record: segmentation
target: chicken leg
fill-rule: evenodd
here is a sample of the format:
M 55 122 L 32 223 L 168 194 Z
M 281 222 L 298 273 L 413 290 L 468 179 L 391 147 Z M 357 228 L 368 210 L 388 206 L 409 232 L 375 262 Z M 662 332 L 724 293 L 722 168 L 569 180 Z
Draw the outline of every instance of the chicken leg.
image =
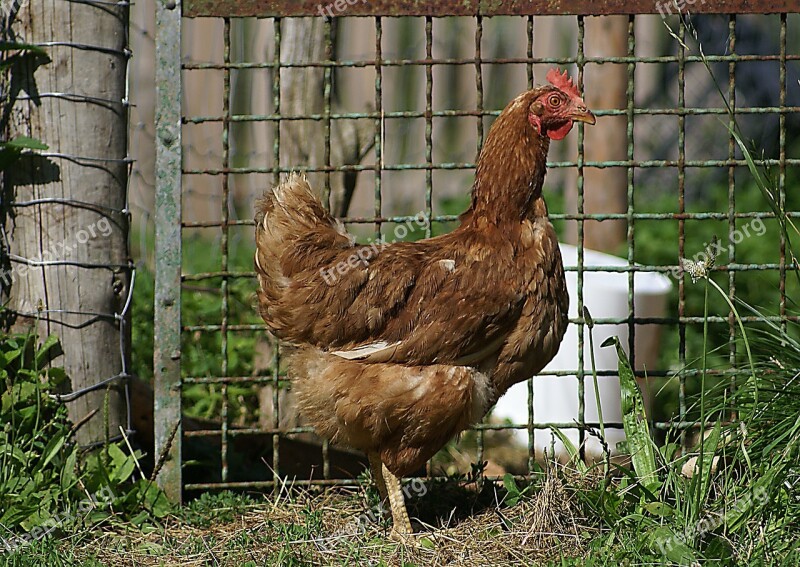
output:
M 381 504 L 383 507 L 388 500 L 388 493 L 387 488 L 383 474 L 383 465 L 378 454 L 376 453 L 369 453 L 368 456 L 372 476 L 378 490 L 381 500 Z
M 409 517 L 406 508 L 400 480 L 384 465 L 377 454 L 370 453 L 369 458 L 372 474 L 383 502 L 388 499 L 392 514 L 393 524 L 391 538 L 400 541 L 405 541 L 413 532 Z

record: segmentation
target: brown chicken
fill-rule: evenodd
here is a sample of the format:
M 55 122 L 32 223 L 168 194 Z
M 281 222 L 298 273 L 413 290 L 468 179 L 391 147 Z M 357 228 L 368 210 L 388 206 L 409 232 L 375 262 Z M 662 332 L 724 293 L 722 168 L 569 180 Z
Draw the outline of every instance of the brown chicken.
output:
M 255 265 L 259 282 L 258 297 L 261 315 L 276 336 L 296 347 L 287 364 L 301 413 L 323 437 L 367 452 L 380 494 L 390 502 L 394 522 L 393 536 L 401 537 L 412 532 L 398 478 L 417 470 L 455 435 L 480 420 L 509 387 L 538 373 L 555 355 L 567 327 L 568 297 L 558 244 L 542 194 L 549 142 L 565 138 L 575 122 L 596 123 L 570 78 L 554 69 L 546 75 L 550 83 L 516 97 L 495 121 L 479 156 L 470 207 L 461 217 L 461 225 L 451 233 L 426 240 L 377 246 L 359 245 L 323 207 L 303 176 L 293 175 L 257 202 Z

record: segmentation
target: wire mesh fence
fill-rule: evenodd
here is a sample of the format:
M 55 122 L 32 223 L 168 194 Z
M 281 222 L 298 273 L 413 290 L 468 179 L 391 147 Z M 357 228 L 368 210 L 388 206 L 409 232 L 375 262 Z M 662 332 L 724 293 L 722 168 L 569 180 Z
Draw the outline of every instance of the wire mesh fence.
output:
M 577 443 L 588 448 L 586 429 L 597 425 L 584 306 L 593 311 L 595 342 L 612 333 L 622 336 L 650 402 L 656 430 L 692 427 L 692 409 L 686 402 L 700 372 L 693 363 L 703 326 L 702 291 L 694 288 L 678 260 L 709 252 L 712 233 L 721 236 L 716 273 L 731 302 L 742 297 L 762 309 L 742 316 L 747 324 L 798 320 L 790 300 L 792 262 L 775 211 L 756 188 L 732 132 L 736 127 L 758 141 L 758 166 L 768 168 L 778 187 L 777 206 L 796 219 L 797 198 L 788 189 L 799 161 L 791 156 L 799 141 L 792 133 L 799 108 L 797 33 L 794 2 L 705 2 L 695 7 L 714 15 L 687 17 L 673 5 L 564 2 L 536 17 L 514 2 L 495 2 L 489 10 L 468 3 L 431 3 L 422 7 L 393 2 L 316 4 L 311 2 L 209 3 L 198 0 L 157 8 L 155 378 L 156 400 L 156 451 L 170 452 L 160 483 L 175 497 L 184 489 L 275 487 L 279 476 L 295 476 L 297 484 L 348 484 L 349 456 L 324 443 L 303 445 L 312 433 L 293 412 L 280 349 L 253 308 L 252 200 L 290 171 L 306 171 L 325 200 L 361 240 L 403 238 L 429 237 L 450 230 L 465 206 L 477 152 L 493 120 L 512 96 L 542 81 L 546 68 L 568 68 L 599 120 L 594 132 L 579 127 L 559 148 L 553 147 L 545 190 L 560 238 L 574 245 L 574 259 L 564 262 L 574 282 L 570 326 L 575 339 L 562 345 L 563 362 L 523 385 L 512 397 L 524 400 L 524 416 L 496 411 L 425 471 L 431 477 L 473 462 L 508 460 L 503 469 L 531 475 L 555 425 L 569 431 Z M 709 317 L 718 362 L 707 374 L 735 382 L 742 357 L 733 310 L 722 301 Z M 210 61 L 179 57 L 182 15 L 209 22 L 207 43 L 223 47 Z M 196 213 L 184 188 L 204 187 L 213 206 Z M 603 311 L 613 292 L 600 278 L 622 279 L 620 307 L 614 312 Z M 572 419 L 553 420 L 545 408 L 567 395 Z M 298 100 L 289 87 L 299 84 L 320 87 L 314 98 Z M 181 454 L 210 468 L 200 475 L 181 470 Z M 658 277 L 662 299 L 652 309 L 647 277 Z M 198 153 L 181 146 L 181 139 L 203 140 L 208 151 Z M 599 380 L 614 384 L 616 367 L 598 367 Z M 308 30 L 308 50 L 297 50 L 298 29 Z M 257 83 L 267 98 L 255 104 L 247 97 Z M 618 14 L 608 31 L 594 14 Z M 187 411 L 193 420 L 173 439 L 175 428 Z M 619 255 L 616 261 L 597 254 L 594 248 Z M 214 99 L 199 110 L 193 100 Z M 510 458 L 504 452 L 509 445 L 520 449 Z M 257 43 L 260 49 L 242 49 L 243 42 Z M 612 415 L 605 427 L 622 427 Z M 188 447 L 202 445 L 199 460 Z

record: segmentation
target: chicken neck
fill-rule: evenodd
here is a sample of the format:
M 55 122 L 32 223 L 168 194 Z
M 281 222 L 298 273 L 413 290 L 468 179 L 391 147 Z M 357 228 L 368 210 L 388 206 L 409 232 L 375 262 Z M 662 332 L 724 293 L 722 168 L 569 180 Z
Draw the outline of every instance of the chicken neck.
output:
M 475 182 L 473 188 L 471 205 L 463 218 L 463 225 L 484 226 L 488 224 L 503 227 L 547 214 L 542 197 L 542 188 L 546 171 L 546 160 L 549 147 L 549 139 L 538 135 L 531 130 L 523 117 L 522 121 L 513 114 L 507 115 L 503 114 L 498 118 L 490 132 L 478 159 Z

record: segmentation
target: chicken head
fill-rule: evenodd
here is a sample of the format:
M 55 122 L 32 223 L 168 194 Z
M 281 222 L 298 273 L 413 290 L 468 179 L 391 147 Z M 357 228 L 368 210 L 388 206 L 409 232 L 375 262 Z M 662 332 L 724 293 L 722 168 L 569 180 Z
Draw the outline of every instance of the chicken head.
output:
M 563 76 L 557 69 L 551 69 L 547 75 L 547 80 L 553 86 L 542 91 L 529 106 L 528 121 L 540 135 L 545 135 L 554 140 L 561 140 L 569 133 L 573 126 L 574 122 L 583 122 L 592 125 L 596 123 L 595 116 L 588 109 L 576 86 L 565 70 Z

